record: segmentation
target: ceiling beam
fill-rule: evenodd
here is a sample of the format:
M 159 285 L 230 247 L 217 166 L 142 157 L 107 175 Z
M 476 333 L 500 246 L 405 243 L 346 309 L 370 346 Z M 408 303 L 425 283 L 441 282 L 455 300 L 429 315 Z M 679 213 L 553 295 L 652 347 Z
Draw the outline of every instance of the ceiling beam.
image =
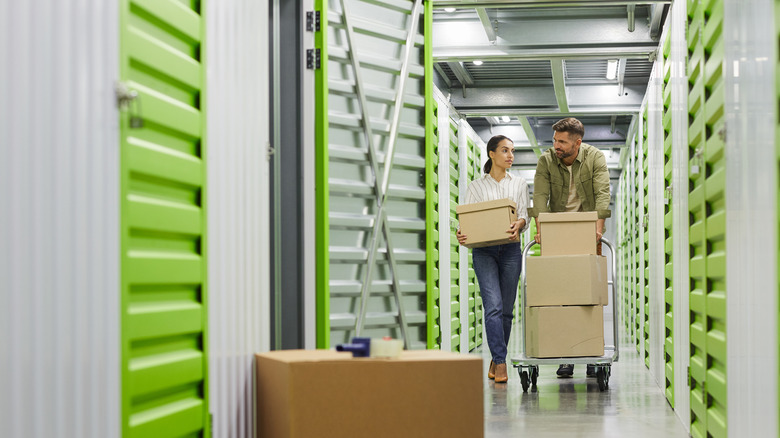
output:
M 564 73 L 564 60 L 559 58 L 550 60 L 552 72 L 554 90 L 558 106 L 560 112 L 565 113 L 569 112 L 569 108 L 566 89 Z
M 535 133 L 528 120 L 528 117 L 520 116 L 518 118 L 529 141 L 531 146 L 534 150 L 537 157 L 541 156 L 541 150 L 538 144 Z
M 456 62 L 447 62 L 447 64 L 453 72 L 462 85 L 467 86 L 473 85 L 474 81 L 471 75 L 466 69 L 462 62 Z
M 648 59 L 649 55 L 657 49 L 658 43 L 649 43 L 624 47 L 584 47 L 580 48 L 574 47 L 542 49 L 531 49 L 513 48 L 509 46 L 444 47 L 434 47 L 433 62 L 474 61 L 472 60 L 495 61 L 534 60 L 548 60 L 552 58 L 559 58 L 583 60 L 590 59 L 618 58 L 637 59 Z
M 439 63 L 434 63 L 434 68 L 439 74 L 442 79 L 446 84 L 448 88 L 452 88 L 452 82 L 442 68 Z
M 619 6 L 633 4 L 637 1 L 586 0 L 573 1 L 571 0 L 492 0 L 488 1 L 480 0 L 433 0 L 433 7 L 436 9 L 441 9 L 445 7 L 458 7 L 462 8 L 467 7 L 502 8 L 514 8 L 565 7 L 615 6 Z M 643 0 L 641 4 L 670 4 L 673 0 Z
M 661 24 L 663 15 L 665 8 L 664 4 L 651 4 L 650 21 L 650 33 L 651 37 L 655 38 L 659 37 L 662 30 Z
M 491 44 L 495 44 L 497 39 L 496 31 L 494 28 L 490 18 L 485 8 L 476 8 L 477 14 L 481 22 L 488 39 Z

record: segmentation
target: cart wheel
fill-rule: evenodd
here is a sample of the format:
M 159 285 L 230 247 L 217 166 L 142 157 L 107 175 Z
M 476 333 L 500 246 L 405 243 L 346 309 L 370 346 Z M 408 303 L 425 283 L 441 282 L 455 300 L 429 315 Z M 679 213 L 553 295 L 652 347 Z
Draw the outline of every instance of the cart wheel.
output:
M 535 366 L 531 368 L 531 383 L 533 387 L 536 387 L 538 378 L 539 372 L 538 366 Z
M 529 387 L 529 379 L 528 372 L 523 370 L 520 373 L 521 384 L 523 389 L 523 392 L 527 392 L 527 391 Z
M 604 391 L 607 387 L 607 378 L 605 368 L 601 367 L 599 367 L 596 374 L 598 384 L 599 388 L 600 391 Z
M 611 374 L 611 366 L 607 366 L 605 370 L 605 388 L 608 389 L 609 389 L 609 381 Z

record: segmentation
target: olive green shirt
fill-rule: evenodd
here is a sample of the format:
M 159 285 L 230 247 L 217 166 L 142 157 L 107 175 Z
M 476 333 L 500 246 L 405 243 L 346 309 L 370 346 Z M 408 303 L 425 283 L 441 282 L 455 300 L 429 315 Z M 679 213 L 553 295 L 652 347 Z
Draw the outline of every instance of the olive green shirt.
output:
M 582 143 L 577 157 L 572 166 L 572 171 L 577 194 L 582 203 L 582 211 L 597 211 L 599 220 L 611 217 L 610 204 L 610 179 L 604 155 L 600 150 L 586 143 Z M 534 179 L 533 198 L 534 209 L 529 209 L 529 213 L 534 217 L 543 212 L 564 212 L 568 198 L 570 183 L 570 173 L 565 164 L 556 156 L 554 148 L 550 148 L 542 154 L 538 161 Z

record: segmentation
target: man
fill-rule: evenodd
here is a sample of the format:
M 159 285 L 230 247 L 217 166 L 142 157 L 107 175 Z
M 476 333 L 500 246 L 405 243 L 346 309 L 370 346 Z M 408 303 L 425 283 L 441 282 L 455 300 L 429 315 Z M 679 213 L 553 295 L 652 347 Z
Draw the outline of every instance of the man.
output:
M 604 231 L 605 219 L 610 216 L 610 179 L 604 155 L 599 149 L 582 142 L 584 127 L 580 121 L 574 118 L 564 118 L 553 124 L 553 148 L 547 150 L 539 158 L 534 179 L 533 204 L 533 216 L 536 221 L 537 214 L 544 212 L 562 212 L 597 211 L 598 217 L 596 229 L 597 254 L 601 254 L 601 239 Z M 574 368 L 574 364 L 561 364 L 556 374 L 561 377 L 572 377 Z M 587 376 L 595 376 L 595 366 L 587 365 Z M 537 221 L 536 243 L 541 243 L 541 229 Z

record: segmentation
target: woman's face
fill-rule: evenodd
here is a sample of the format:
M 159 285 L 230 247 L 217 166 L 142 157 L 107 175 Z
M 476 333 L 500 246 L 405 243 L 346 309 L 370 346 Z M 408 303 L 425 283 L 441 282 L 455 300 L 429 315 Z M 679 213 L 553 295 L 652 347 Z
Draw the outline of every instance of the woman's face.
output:
M 489 155 L 493 162 L 493 166 L 496 166 L 500 168 L 507 169 L 511 168 L 513 162 L 514 156 L 513 152 L 514 146 L 511 140 L 503 139 L 498 144 L 495 151 L 490 151 Z

